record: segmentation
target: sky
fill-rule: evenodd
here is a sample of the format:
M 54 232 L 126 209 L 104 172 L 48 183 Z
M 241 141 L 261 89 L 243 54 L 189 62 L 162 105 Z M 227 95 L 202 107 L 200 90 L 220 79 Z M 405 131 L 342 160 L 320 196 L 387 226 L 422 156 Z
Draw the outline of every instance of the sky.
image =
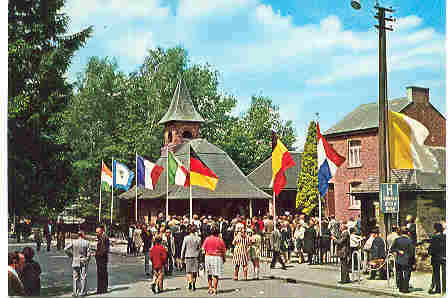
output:
M 321 130 L 325 131 L 341 120 L 359 105 L 378 101 L 378 31 L 374 26 L 377 22 L 374 0 L 361 0 L 362 9 L 358 10 L 351 9 L 350 0 L 309 0 L 305 1 L 277 0 L 67 0 L 64 12 L 71 17 L 70 32 L 78 32 L 90 25 L 94 25 L 94 32 L 84 48 L 78 51 L 72 61 L 68 76 L 72 80 L 85 68 L 89 58 L 93 56 L 115 58 L 121 71 L 128 73 L 136 70 L 143 61 L 149 48 L 182 46 L 187 50 L 191 63 L 209 64 L 219 72 L 219 91 L 233 94 L 239 102 L 233 114 L 243 113 L 249 107 L 251 96 L 256 95 L 268 96 L 279 107 L 282 120 L 293 120 L 297 136 L 296 149 L 301 150 L 305 141 L 309 122 L 316 119 L 318 113 Z M 430 101 L 446 118 L 445 81 L 445 35 L 446 31 L 445 0 L 382 0 L 378 3 L 384 7 L 392 7 L 396 11 L 386 15 L 397 21 L 389 24 L 394 30 L 387 33 L 388 99 L 406 97 L 406 86 L 418 86 L 430 89 Z

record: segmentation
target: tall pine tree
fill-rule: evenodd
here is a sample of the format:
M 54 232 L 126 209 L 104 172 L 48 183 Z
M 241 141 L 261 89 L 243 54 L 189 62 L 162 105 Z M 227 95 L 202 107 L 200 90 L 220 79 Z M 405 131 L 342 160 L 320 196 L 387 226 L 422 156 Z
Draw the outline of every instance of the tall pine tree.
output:
M 301 170 L 298 177 L 298 185 L 296 199 L 296 207 L 308 216 L 318 204 L 318 200 L 319 196 L 318 187 L 317 160 L 317 148 L 316 125 L 315 121 L 311 121 L 308 129 L 308 133 L 302 156 L 301 165 Z
M 66 81 L 66 74 L 74 53 L 83 46 L 92 32 L 92 26 L 76 34 L 67 34 L 69 17 L 61 12 L 65 0 L 8 0 L 8 7 L 8 200 L 9 214 L 33 216 L 38 215 L 54 215 L 64 207 L 68 199 L 73 198 L 77 189 L 76 181 L 72 175 L 73 171 L 69 145 L 61 140 L 58 129 L 62 114 L 72 95 L 72 86 Z

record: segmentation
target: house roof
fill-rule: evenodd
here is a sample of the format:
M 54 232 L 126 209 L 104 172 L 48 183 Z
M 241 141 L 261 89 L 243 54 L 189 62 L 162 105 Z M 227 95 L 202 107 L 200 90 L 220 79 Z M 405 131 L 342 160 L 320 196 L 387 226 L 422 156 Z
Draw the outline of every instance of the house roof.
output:
M 189 144 L 205 164 L 208 167 L 215 172 L 219 179 L 215 191 L 208 190 L 208 189 L 196 186 L 192 186 L 192 197 L 196 199 L 269 199 L 272 197 L 258 188 L 250 181 L 226 153 L 216 146 L 203 139 L 194 139 L 179 145 L 173 150 L 175 155 L 183 164 L 189 170 L 189 161 L 188 155 L 189 153 Z M 166 172 L 164 169 L 156 185 L 154 190 L 138 188 L 138 199 L 156 199 L 166 197 L 166 191 L 167 183 Z M 189 199 L 189 188 L 175 185 L 168 185 L 168 192 L 169 199 Z M 119 196 L 121 199 L 131 199 L 135 198 L 135 185 L 133 188 Z M 163 153 L 162 157 L 158 159 L 156 163 L 166 169 L 166 153 Z
M 377 128 L 379 119 L 378 112 L 378 104 L 376 101 L 375 103 L 363 104 L 359 106 L 354 110 L 348 114 L 348 115 L 325 132 L 324 135 L 344 133 L 360 130 L 375 128 Z M 388 101 L 389 109 L 395 112 L 399 112 L 403 110 L 410 102 L 407 97 L 406 97 L 396 99 Z
M 258 187 L 265 190 L 272 190 L 271 182 L 272 176 L 272 157 L 270 157 L 250 173 L 247 177 L 250 181 Z M 290 168 L 285 172 L 287 183 L 283 189 L 288 189 L 297 190 L 297 185 L 298 175 L 300 170 L 301 164 L 301 160 L 302 152 L 290 152 L 294 161 L 295 161 L 296 165 Z
M 166 113 L 159 122 L 159 124 L 164 124 L 171 121 L 196 122 L 206 122 L 196 110 L 191 100 L 189 92 L 182 78 L 178 82 L 177 86 L 172 99 L 169 107 Z
M 446 169 L 445 164 L 446 158 L 445 154 L 447 150 L 443 147 L 429 147 L 428 145 L 429 150 L 434 154 L 439 164 L 440 173 L 426 173 L 419 170 L 409 169 L 391 169 L 390 183 L 399 183 L 399 191 L 445 191 L 446 179 Z M 352 187 L 352 194 L 374 193 L 378 193 L 379 189 L 378 176 L 371 176 L 366 180 L 368 181 Z

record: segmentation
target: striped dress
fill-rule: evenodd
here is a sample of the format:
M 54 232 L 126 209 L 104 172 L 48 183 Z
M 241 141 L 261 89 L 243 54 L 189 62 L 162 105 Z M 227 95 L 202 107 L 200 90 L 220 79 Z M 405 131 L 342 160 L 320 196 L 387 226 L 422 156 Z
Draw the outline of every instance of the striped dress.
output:
M 241 233 L 239 233 L 235 238 L 233 241 L 234 248 L 233 257 L 233 265 L 240 265 L 245 266 L 248 264 L 249 260 L 249 256 L 248 252 L 249 246 L 249 237 L 245 236 L 243 237 Z

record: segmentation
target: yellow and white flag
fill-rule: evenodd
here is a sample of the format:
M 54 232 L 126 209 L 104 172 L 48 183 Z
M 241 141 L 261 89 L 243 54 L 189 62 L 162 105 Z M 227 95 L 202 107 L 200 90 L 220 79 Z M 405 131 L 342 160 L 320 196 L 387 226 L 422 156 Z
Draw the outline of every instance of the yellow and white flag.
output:
M 421 123 L 401 113 L 394 112 L 389 110 L 388 119 L 388 133 L 390 164 L 390 168 L 399 169 L 417 169 L 426 172 L 439 172 L 439 167 L 436 158 L 424 144 L 425 141 L 429 134 L 428 129 Z

